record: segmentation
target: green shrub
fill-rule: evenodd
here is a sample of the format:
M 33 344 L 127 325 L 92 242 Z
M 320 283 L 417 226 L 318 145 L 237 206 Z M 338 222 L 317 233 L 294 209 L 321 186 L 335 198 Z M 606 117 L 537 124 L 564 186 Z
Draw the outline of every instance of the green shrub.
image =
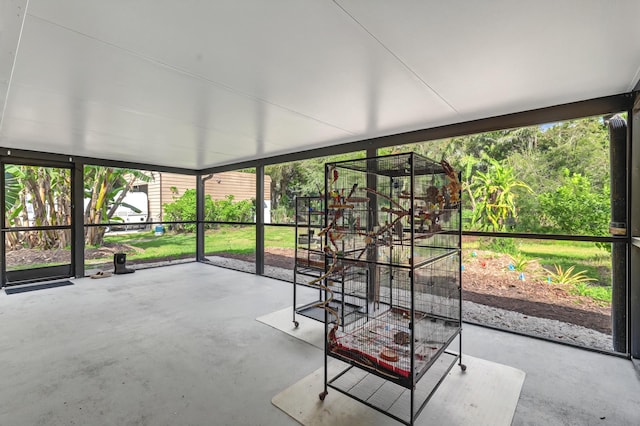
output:
M 196 221 L 196 193 L 195 189 L 187 189 L 181 196 L 171 203 L 164 204 L 164 220 L 169 221 Z M 194 232 L 196 228 L 196 224 L 178 224 L 171 227 L 178 232 Z M 211 197 L 207 195 L 206 206 L 207 201 L 211 202 Z
M 213 201 L 210 195 L 205 195 L 205 221 L 247 222 L 253 221 L 254 207 L 253 202 L 249 200 L 234 202 L 234 195 L 228 195 L 225 199 L 221 200 Z M 186 222 L 196 222 L 196 193 L 195 189 L 188 189 L 178 198 L 171 203 L 164 204 L 164 219 L 167 221 Z M 178 232 L 195 232 L 196 228 L 196 223 L 178 224 L 171 226 Z
M 604 302 L 611 303 L 612 297 L 612 287 L 608 286 L 602 286 L 592 285 L 588 283 L 583 282 L 575 285 L 572 292 L 579 295 L 589 297 L 595 300 Z
M 563 182 L 557 189 L 540 194 L 539 199 L 541 212 L 552 225 L 552 231 L 576 235 L 607 235 L 610 216 L 610 199 L 608 187 L 602 189 L 594 188 L 588 178 L 578 173 L 570 173 L 568 169 L 563 169 Z
M 500 253 L 510 254 L 514 254 L 518 253 L 518 245 L 514 239 L 510 238 L 490 238 L 489 240 L 481 245 L 484 249 Z
M 225 199 L 216 201 L 213 202 L 212 211 L 210 212 L 206 209 L 208 217 L 211 212 L 211 220 L 207 217 L 205 220 L 232 222 L 250 222 L 253 220 L 254 210 L 254 206 L 253 202 L 249 200 L 245 200 L 234 202 L 234 195 L 227 195 Z

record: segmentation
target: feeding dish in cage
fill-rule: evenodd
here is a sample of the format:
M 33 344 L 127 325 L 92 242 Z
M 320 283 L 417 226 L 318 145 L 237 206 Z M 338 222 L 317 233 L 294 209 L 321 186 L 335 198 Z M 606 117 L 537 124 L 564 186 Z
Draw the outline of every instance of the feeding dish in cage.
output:
M 394 350 L 393 349 L 385 348 L 380 353 L 380 358 L 386 361 L 393 362 L 397 362 L 399 359 L 398 353 Z

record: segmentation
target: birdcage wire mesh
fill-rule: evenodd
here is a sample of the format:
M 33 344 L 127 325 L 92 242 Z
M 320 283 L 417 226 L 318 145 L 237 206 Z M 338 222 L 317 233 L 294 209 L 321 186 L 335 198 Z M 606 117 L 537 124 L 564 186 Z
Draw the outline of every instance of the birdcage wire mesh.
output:
M 445 165 L 412 153 L 326 164 L 325 190 L 326 212 L 326 245 L 337 263 L 333 273 L 339 273 L 352 294 L 367 298 L 367 312 L 337 332 L 329 347 L 331 355 L 347 360 L 386 378 L 411 386 L 424 372 L 460 331 L 460 234 L 459 195 L 451 191 L 452 178 Z M 350 281 L 348 270 L 359 270 L 358 280 Z

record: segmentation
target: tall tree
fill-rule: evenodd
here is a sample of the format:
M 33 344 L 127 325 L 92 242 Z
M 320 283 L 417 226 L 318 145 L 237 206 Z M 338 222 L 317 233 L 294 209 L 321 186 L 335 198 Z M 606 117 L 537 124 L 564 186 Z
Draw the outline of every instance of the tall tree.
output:
M 5 219 L 9 225 L 18 227 L 41 226 L 55 226 L 70 225 L 71 219 L 70 184 L 70 171 L 66 169 L 32 166 L 6 165 L 4 174 L 7 179 L 5 207 Z M 40 230 L 9 233 L 7 240 L 10 248 L 17 248 L 25 245 L 31 248 L 38 247 L 45 249 L 61 248 L 67 246 L 70 233 L 57 230 Z
M 151 175 L 139 170 L 132 169 L 95 166 L 85 166 L 84 181 L 84 187 L 86 204 L 84 218 L 85 224 L 95 224 L 108 223 L 112 220 L 118 206 L 123 205 L 130 208 L 136 208 L 122 202 L 136 181 L 148 182 L 152 179 Z M 85 245 L 98 245 L 102 244 L 106 227 L 88 227 L 85 231 Z
M 609 138 L 608 129 L 602 117 L 590 117 L 578 120 L 572 120 L 556 124 L 539 133 L 539 150 L 541 154 L 541 163 L 537 166 L 546 170 L 556 182 L 556 187 L 563 178 L 564 170 L 568 169 L 573 173 L 577 173 L 587 178 L 595 188 L 600 188 L 609 183 Z

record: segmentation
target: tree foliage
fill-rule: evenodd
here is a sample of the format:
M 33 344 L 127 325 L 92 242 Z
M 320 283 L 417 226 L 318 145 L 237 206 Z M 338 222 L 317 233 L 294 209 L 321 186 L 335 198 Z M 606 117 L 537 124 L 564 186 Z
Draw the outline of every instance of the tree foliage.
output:
M 70 192 L 71 182 L 70 171 L 65 169 L 28 166 L 6 165 L 5 170 L 6 187 L 5 214 L 5 220 L 10 226 L 21 227 L 62 226 L 71 224 L 71 209 Z M 62 232 L 58 230 L 40 230 L 34 231 L 7 233 L 7 245 L 11 250 L 23 246 L 47 249 L 63 248 L 68 244 L 70 236 L 69 232 Z
M 71 222 L 71 174 L 69 169 L 63 168 L 16 165 L 6 165 L 5 170 L 5 221 L 11 227 L 48 226 L 69 226 Z M 84 223 L 89 224 L 109 223 L 114 217 L 114 213 L 132 187 L 135 181 L 150 181 L 150 176 L 138 170 L 95 166 L 85 166 L 84 193 L 86 207 L 84 211 Z M 15 249 L 24 246 L 31 248 L 51 249 L 66 247 L 69 243 L 70 233 L 66 231 L 54 230 L 35 231 L 7 233 L 7 241 L 9 249 Z M 88 227 L 85 232 L 85 243 L 89 245 L 98 245 L 102 243 L 106 227 Z
M 151 175 L 139 170 L 132 169 L 95 166 L 85 166 L 84 181 L 84 196 L 87 201 L 84 213 L 84 220 L 86 224 L 94 224 L 109 223 L 114 217 L 116 209 L 123 204 L 124 199 L 136 181 L 148 182 L 152 179 Z M 85 245 L 98 245 L 102 244 L 106 227 L 88 227 L 85 231 Z
M 204 220 L 210 222 L 214 221 L 235 222 L 251 222 L 255 212 L 254 203 L 250 200 L 245 200 L 234 202 L 234 195 L 228 195 L 225 199 L 213 201 L 211 195 L 205 195 L 204 207 L 205 215 Z M 166 220 L 173 222 L 193 222 L 195 223 L 175 224 L 172 225 L 173 229 L 179 232 L 195 232 L 196 228 L 196 189 L 188 189 L 171 203 L 167 203 L 163 205 Z
M 560 233 L 584 235 L 606 235 L 609 217 L 609 136 L 606 122 L 599 116 L 538 126 L 502 130 L 380 149 L 381 155 L 412 151 L 437 161 L 445 159 L 461 172 L 463 215 L 476 230 Z M 5 222 L 10 226 L 28 226 L 30 220 L 36 225 L 67 225 L 71 222 L 69 170 L 28 166 L 5 165 Z M 265 171 L 271 178 L 272 222 L 287 223 L 294 219 L 294 196 L 320 196 L 324 190 L 324 163 L 363 158 L 365 151 L 266 166 Z M 86 224 L 105 224 L 117 219 L 113 215 L 136 180 L 149 181 L 152 175 L 136 170 L 86 165 L 84 186 L 86 205 L 84 213 Z M 232 196 L 220 201 L 206 200 L 207 220 L 250 222 L 255 208 L 251 201 L 236 202 Z M 62 247 L 67 244 L 68 233 L 58 231 L 6 232 L 7 247 L 34 246 L 45 248 Z M 195 220 L 195 191 L 191 190 L 164 207 L 170 221 Z M 85 242 L 91 245 L 101 244 L 105 227 L 87 227 Z
M 293 221 L 295 208 L 294 201 L 296 196 L 320 196 L 324 191 L 324 163 L 348 160 L 365 157 L 364 151 L 353 153 L 322 157 L 293 162 L 265 166 L 265 174 L 270 176 L 272 180 L 271 191 L 271 209 L 272 223 L 288 223 Z
M 606 235 L 610 216 L 610 210 L 609 191 L 607 187 L 600 191 L 594 189 L 587 178 L 578 173 L 570 173 L 568 169 L 564 169 L 561 185 L 556 189 L 540 194 L 539 198 L 542 216 L 551 229 L 570 234 Z
M 400 145 L 379 149 L 381 155 L 412 151 L 437 161 L 445 159 L 461 172 L 463 215 L 469 225 L 481 230 L 553 233 L 571 233 L 590 235 L 609 224 L 602 212 L 608 210 L 609 160 L 609 138 L 607 125 L 604 119 L 596 116 L 544 125 L 502 130 L 412 144 Z M 275 180 L 272 189 L 272 210 L 276 222 L 287 222 L 293 218 L 293 199 L 295 195 L 321 195 L 324 178 L 323 163 L 356 158 L 363 153 L 341 155 L 343 158 L 320 158 L 266 167 L 266 171 Z M 568 210 L 550 208 L 550 195 L 565 183 L 565 170 L 579 175 L 590 183 L 589 187 L 582 186 L 580 194 L 584 206 L 594 205 L 590 221 L 599 223 L 593 227 L 563 226 L 562 213 Z M 568 196 L 552 200 L 560 203 L 569 200 Z

